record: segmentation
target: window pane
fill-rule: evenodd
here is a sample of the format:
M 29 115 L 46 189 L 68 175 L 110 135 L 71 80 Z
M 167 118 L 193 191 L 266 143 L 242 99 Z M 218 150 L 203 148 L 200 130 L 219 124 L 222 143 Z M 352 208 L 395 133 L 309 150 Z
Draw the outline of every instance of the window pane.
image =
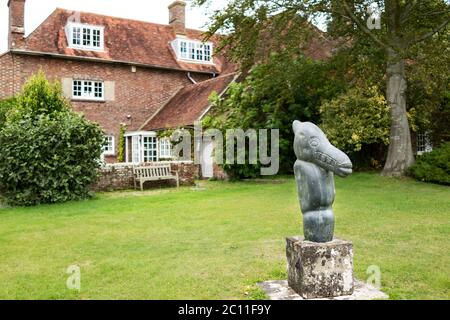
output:
M 167 158 L 171 157 L 171 147 L 170 140 L 166 138 L 160 140 L 160 157 Z
M 90 81 L 84 81 L 83 90 L 83 96 L 86 97 L 91 97 L 92 95 L 92 82 Z
M 203 59 L 203 45 L 199 44 L 197 44 L 196 47 L 197 47 L 196 50 L 196 59 L 200 61 L 204 60 Z
M 74 27 L 72 30 L 72 44 L 75 45 L 80 45 L 81 43 L 81 31 L 79 27 Z
M 91 30 L 88 28 L 83 28 L 83 45 L 86 46 L 90 46 L 91 44 Z
M 187 57 L 187 43 L 185 41 L 181 41 L 180 44 L 180 50 L 181 58 L 186 59 Z
M 103 82 L 95 82 L 94 85 L 94 97 L 97 98 L 103 98 Z
M 82 96 L 82 82 L 78 80 L 74 80 L 73 83 L 73 95 L 74 97 L 78 97 Z
M 94 29 L 93 32 L 93 45 L 94 47 L 98 47 L 102 46 L 99 44 L 101 43 L 100 40 L 100 30 L 96 29 Z
M 114 136 L 110 135 L 109 135 L 105 137 L 105 141 L 103 147 L 103 153 L 106 154 L 113 154 L 114 152 Z
M 191 42 L 189 44 L 189 58 L 195 60 L 196 56 L 195 53 L 195 44 Z
M 144 142 L 143 144 L 144 152 L 144 162 L 158 161 L 157 160 L 157 148 L 156 150 L 157 144 L 157 138 L 155 137 L 145 137 L 143 138 Z
M 211 61 L 211 49 L 210 45 L 204 45 L 204 52 L 205 52 L 204 56 L 204 60 L 208 62 Z

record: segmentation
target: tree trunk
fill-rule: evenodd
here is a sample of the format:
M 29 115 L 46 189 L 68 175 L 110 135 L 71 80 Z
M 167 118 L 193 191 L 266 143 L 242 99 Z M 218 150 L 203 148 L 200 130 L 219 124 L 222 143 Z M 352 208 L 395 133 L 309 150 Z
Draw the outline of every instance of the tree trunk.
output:
M 382 174 L 388 176 L 399 176 L 403 175 L 406 169 L 414 163 L 414 157 L 412 149 L 410 130 L 409 124 L 406 111 L 406 105 L 405 92 L 407 88 L 405 73 L 404 59 L 399 56 L 393 49 L 388 49 L 388 55 L 387 78 L 387 101 L 390 108 L 391 119 L 390 142 L 387 158 Z

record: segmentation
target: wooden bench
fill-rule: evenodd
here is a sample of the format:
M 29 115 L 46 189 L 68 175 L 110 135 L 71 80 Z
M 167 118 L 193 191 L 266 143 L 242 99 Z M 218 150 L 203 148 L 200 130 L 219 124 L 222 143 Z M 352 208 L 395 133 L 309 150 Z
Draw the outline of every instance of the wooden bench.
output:
M 179 187 L 179 177 L 178 170 L 172 173 L 170 164 L 152 164 L 152 165 L 136 167 L 133 168 L 134 178 L 134 185 L 136 190 L 138 180 L 140 184 L 141 191 L 143 191 L 144 182 L 149 181 L 172 180 L 176 180 L 177 184 L 177 187 Z

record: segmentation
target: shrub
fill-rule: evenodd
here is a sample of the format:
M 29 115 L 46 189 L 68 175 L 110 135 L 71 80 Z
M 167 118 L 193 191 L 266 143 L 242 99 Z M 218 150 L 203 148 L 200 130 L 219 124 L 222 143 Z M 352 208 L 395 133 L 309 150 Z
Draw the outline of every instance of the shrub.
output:
M 81 115 L 77 114 L 70 110 L 68 103 L 62 96 L 60 89 L 56 84 L 49 84 L 42 73 L 29 80 L 18 99 L 18 110 L 13 116 L 9 117 L 0 133 L 0 144 L 2 149 L 0 155 L 0 186 L 8 203 L 15 205 L 34 205 L 44 203 L 53 203 L 86 198 L 89 194 L 89 186 L 96 178 L 102 144 L 104 140 L 103 134 L 98 125 L 88 121 Z M 56 105 L 46 105 L 52 102 Z
M 16 105 L 16 99 L 14 98 L 9 98 L 11 99 L 1 100 L 0 101 L 0 129 L 3 127 L 8 115 L 13 109 Z
M 341 149 L 347 152 L 358 151 L 365 145 L 381 143 L 387 145 L 389 141 L 390 125 L 390 119 L 389 108 L 384 97 L 376 86 L 367 89 L 363 88 L 354 88 L 349 90 L 335 99 L 324 103 L 321 107 L 322 121 L 321 127 L 324 131 L 332 144 Z
M 434 183 L 446 185 L 450 185 L 450 142 L 446 142 L 448 143 L 443 144 L 438 148 L 429 153 L 420 156 L 419 155 L 415 164 L 409 168 L 408 173 L 416 179 L 421 181 Z

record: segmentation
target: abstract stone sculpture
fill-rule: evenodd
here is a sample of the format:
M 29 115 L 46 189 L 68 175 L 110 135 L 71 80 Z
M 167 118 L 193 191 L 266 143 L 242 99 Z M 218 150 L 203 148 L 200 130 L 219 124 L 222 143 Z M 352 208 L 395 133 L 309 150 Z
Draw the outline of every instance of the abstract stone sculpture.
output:
M 322 243 L 333 241 L 334 225 L 334 216 L 332 208 L 335 197 L 334 173 L 342 177 L 347 176 L 352 173 L 352 164 L 347 155 L 332 145 L 319 127 L 309 122 L 294 121 L 293 128 L 295 134 L 294 149 L 297 159 L 294 166 L 294 170 L 297 184 L 299 199 L 303 216 L 304 234 L 305 240 L 313 242 Z

